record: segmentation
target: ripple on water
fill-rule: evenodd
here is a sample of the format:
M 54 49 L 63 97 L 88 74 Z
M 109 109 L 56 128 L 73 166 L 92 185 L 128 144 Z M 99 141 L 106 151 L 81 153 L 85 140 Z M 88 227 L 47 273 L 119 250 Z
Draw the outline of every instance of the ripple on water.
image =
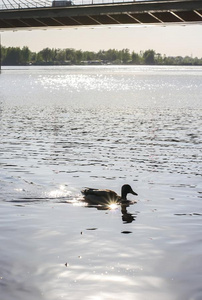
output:
M 196 69 L 160 68 L 149 67 L 69 68 L 59 70 L 11 71 L 1 73 L 0 107 L 1 161 L 0 186 L 1 266 L 0 281 L 2 298 L 27 300 L 27 295 L 33 299 L 81 298 L 86 295 L 86 299 L 152 299 L 161 300 L 180 299 L 199 300 L 201 295 L 201 215 L 201 176 L 202 172 L 201 147 L 201 101 L 202 87 L 200 66 Z M 126 208 L 120 207 L 113 210 L 87 205 L 80 194 L 82 187 L 109 188 L 119 193 L 123 183 L 130 183 L 138 193 L 137 203 Z M 133 195 L 129 199 L 134 200 Z

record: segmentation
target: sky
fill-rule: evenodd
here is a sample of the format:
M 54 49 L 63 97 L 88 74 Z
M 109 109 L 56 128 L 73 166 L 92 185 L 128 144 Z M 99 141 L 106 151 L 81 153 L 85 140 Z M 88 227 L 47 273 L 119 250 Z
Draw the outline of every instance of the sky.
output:
M 66 48 L 70 48 L 93 51 L 112 49 L 120 50 L 121 49 L 127 48 L 131 51 L 139 52 L 151 49 L 155 50 L 158 53 L 168 56 L 185 56 L 202 57 L 202 25 L 192 24 L 194 25 L 183 25 L 151 26 L 138 25 L 130 27 L 124 26 L 123 27 L 111 26 L 91 28 L 90 27 L 76 28 L 44 29 L 45 30 L 35 29 L 31 31 L 26 30 L 12 31 L 5 31 L 0 33 L 1 37 L 2 45 L 7 47 L 11 46 L 18 47 L 28 46 L 33 51 L 39 51 L 46 47 L 53 48 L 58 48 L 62 49 Z

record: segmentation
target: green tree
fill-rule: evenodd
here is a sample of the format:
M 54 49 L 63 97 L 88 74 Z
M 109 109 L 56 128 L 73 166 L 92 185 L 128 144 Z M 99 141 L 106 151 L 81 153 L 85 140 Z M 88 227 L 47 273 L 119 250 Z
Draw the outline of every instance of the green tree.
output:
M 4 64 L 7 65 L 18 65 L 20 62 L 20 51 L 21 51 L 19 47 L 13 48 L 15 47 L 8 47 L 6 53 L 6 55 L 3 61 Z
M 156 53 L 158 54 L 155 54 L 155 61 L 158 65 L 162 65 L 163 63 L 163 58 L 161 54 L 160 53 Z
M 132 52 L 131 59 L 132 59 L 132 63 L 135 64 L 140 64 L 141 60 L 140 56 L 136 53 L 134 52 Z
M 96 56 L 94 52 L 90 51 L 86 51 L 86 60 L 91 61 L 96 59 Z
M 66 61 L 66 51 L 64 50 L 57 50 L 57 51 L 55 56 L 55 52 L 52 53 L 53 61 L 55 61 L 63 63 Z
M 126 63 L 130 61 L 131 59 L 131 57 L 129 49 L 123 49 L 121 52 L 121 56 L 123 63 Z
M 97 59 L 105 61 L 103 60 L 106 60 L 106 52 L 104 50 L 100 50 L 97 54 Z
M 45 63 L 52 61 L 53 56 L 52 54 L 52 50 L 50 48 L 46 48 L 42 50 L 38 53 L 41 55 L 43 61 L 47 62 Z
M 83 59 L 83 52 L 80 50 L 78 50 L 78 52 L 77 50 L 75 54 L 76 58 L 76 63 L 81 63 L 81 62 Z
M 75 63 L 76 59 L 75 52 L 75 50 L 71 48 L 67 48 L 65 51 L 66 55 L 66 61 L 70 61 L 71 63 Z
M 5 58 L 7 55 L 7 48 L 3 46 L 1 48 L 1 59 L 2 65 L 4 62 Z
M 118 59 L 117 50 L 113 49 L 109 49 L 109 50 L 105 52 L 105 54 L 106 60 L 112 62 Z
M 20 63 L 23 64 L 28 64 L 30 61 L 31 56 L 31 52 L 28 47 L 26 47 L 24 46 L 21 51 L 20 54 Z
M 143 55 L 144 63 L 150 65 L 155 64 L 155 51 L 153 50 L 148 50 L 144 52 Z
M 191 57 L 187 56 L 183 58 L 183 64 L 188 65 L 192 65 L 193 63 L 193 59 Z

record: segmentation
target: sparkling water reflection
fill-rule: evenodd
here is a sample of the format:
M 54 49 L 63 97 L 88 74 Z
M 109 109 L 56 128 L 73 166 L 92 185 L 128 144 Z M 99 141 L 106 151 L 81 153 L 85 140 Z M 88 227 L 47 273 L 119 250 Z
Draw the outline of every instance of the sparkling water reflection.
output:
M 201 201 L 202 190 L 201 179 L 201 141 L 202 129 L 201 122 L 202 68 L 150 67 L 82 67 L 32 68 L 28 67 L 24 69 L 16 69 L 3 70 L 0 79 L 0 129 L 1 133 L 0 214 L 1 237 L 0 278 L 1 295 L 5 300 L 50 299 L 115 299 L 144 300 L 149 298 L 175 300 L 199 300 L 202 296 L 201 284 L 202 276 L 200 262 L 202 258 L 201 239 L 202 218 Z M 119 193 L 121 186 L 125 183 L 130 184 L 138 194 L 137 203 L 106 210 L 86 205 L 79 191 L 84 187 L 109 188 Z

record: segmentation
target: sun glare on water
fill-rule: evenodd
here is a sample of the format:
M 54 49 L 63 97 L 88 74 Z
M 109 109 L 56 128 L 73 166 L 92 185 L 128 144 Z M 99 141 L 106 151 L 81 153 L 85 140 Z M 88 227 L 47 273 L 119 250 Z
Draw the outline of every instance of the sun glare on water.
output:
M 116 203 L 111 203 L 108 205 L 109 209 L 114 210 L 118 208 L 118 204 Z

